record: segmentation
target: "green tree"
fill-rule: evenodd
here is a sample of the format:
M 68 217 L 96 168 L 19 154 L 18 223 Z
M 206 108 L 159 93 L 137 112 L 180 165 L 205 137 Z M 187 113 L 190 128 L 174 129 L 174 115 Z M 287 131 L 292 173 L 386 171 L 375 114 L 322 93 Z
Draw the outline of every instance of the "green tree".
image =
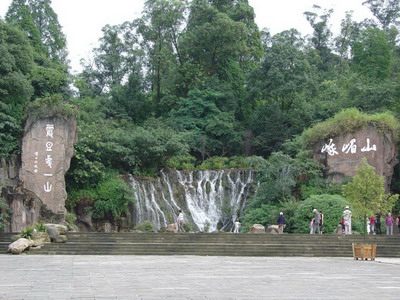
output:
M 198 90 L 194 90 L 190 92 L 187 98 L 181 98 L 177 105 L 177 109 L 172 111 L 170 115 L 169 121 L 176 130 L 190 133 L 188 136 L 188 142 L 195 155 L 203 160 L 209 157 L 218 155 L 223 156 L 240 152 L 241 132 L 232 112 L 223 112 L 217 107 L 217 103 L 225 99 L 224 94 L 209 89 L 202 91 Z
M 60 93 L 67 97 L 70 93 L 69 86 L 69 82 L 66 40 L 56 14 L 52 8 L 50 0 L 13 0 L 10 5 L 5 18 L 6 22 L 14 25 L 20 28 L 28 37 L 34 50 L 34 58 L 35 64 L 33 67 L 31 77 L 35 97 L 45 97 L 56 93 Z
M 33 52 L 28 40 L 24 34 L 16 28 L 1 21 L 0 22 L 0 54 L 1 58 L 0 65 L 0 130 L 0 157 L 6 157 L 11 153 L 17 151 L 19 143 L 19 136 L 21 132 L 24 113 L 28 102 L 33 92 L 29 76 L 33 66 Z
M 48 58 L 53 61 L 58 62 L 62 64 L 66 64 L 67 51 L 66 48 L 66 39 L 64 34 L 63 34 L 61 25 L 59 24 L 57 15 L 51 7 L 51 0 L 13 0 L 6 14 L 5 20 L 9 23 L 15 24 L 31 38 L 32 44 L 36 52 L 40 55 L 44 54 Z
M 363 218 L 365 222 L 367 217 L 373 216 L 377 213 L 386 214 L 392 210 L 399 195 L 389 195 L 385 193 L 384 182 L 383 176 L 377 175 L 375 169 L 367 163 L 366 159 L 363 159 L 362 163 L 356 170 L 356 175 L 354 176 L 352 181 L 343 186 L 343 195 L 349 202 L 352 208 L 354 217 L 355 216 Z
M 383 29 L 386 30 L 391 26 L 395 26 L 399 24 L 400 12 L 400 0 L 367 0 L 362 3 L 367 6 L 380 23 Z
M 332 52 L 332 43 L 331 36 L 332 38 L 332 33 L 329 28 L 329 20 L 333 11 L 332 9 L 328 10 L 324 10 L 320 15 L 319 12 L 322 7 L 315 5 L 313 7 L 314 11 L 308 12 L 310 11 L 305 12 L 304 15 L 314 31 L 310 39 L 310 43 L 312 48 L 315 52 L 314 60 L 318 69 L 325 73 L 330 72 L 337 62 L 337 58 Z
M 133 27 L 128 21 L 120 25 L 113 26 L 107 25 L 102 28 L 103 35 L 100 39 L 100 44 L 98 48 L 93 49 L 93 59 L 89 60 L 82 60 L 81 63 L 85 70 L 78 77 L 83 81 L 78 86 L 80 89 L 82 96 L 97 96 L 103 93 L 107 93 L 114 88 L 122 86 L 124 81 L 134 72 L 137 77 L 141 75 L 141 67 L 142 52 L 138 47 L 138 37 L 132 33 Z
M 360 39 L 353 44 L 352 51 L 353 56 L 352 63 L 352 69 L 364 77 L 368 79 L 379 81 L 386 79 L 388 79 L 392 69 L 393 57 L 393 46 L 389 43 L 387 34 L 382 30 L 375 28 L 368 28 L 360 34 Z
M 134 22 L 138 32 L 142 38 L 142 48 L 145 52 L 149 68 L 147 74 L 151 86 L 152 96 L 156 105 L 157 114 L 162 115 L 166 112 L 158 106 L 164 97 L 170 96 L 170 93 L 176 89 L 174 85 L 179 83 L 177 76 L 178 69 L 182 67 L 184 60 L 180 42 L 180 37 L 184 28 L 185 14 L 188 5 L 187 1 L 163 0 L 146 0 L 142 18 Z

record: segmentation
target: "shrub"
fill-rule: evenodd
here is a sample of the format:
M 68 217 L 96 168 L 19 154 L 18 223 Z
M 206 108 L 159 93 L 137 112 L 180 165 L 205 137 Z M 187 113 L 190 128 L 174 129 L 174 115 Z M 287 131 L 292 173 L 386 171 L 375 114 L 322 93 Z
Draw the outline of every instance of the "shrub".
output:
M 261 224 L 265 226 L 272 225 L 277 225 L 277 221 L 280 212 L 283 212 L 286 222 L 285 232 L 292 233 L 296 225 L 296 220 L 294 216 L 297 209 L 301 202 L 293 201 L 289 201 L 285 202 L 281 202 L 274 205 L 263 204 L 256 208 L 249 209 L 243 216 L 243 229 L 247 231 L 253 224 Z
M 29 115 L 34 118 L 44 117 L 49 115 L 54 116 L 54 115 L 67 118 L 76 116 L 78 114 L 78 110 L 76 106 L 63 98 L 63 96 L 59 94 L 55 94 L 47 97 L 38 98 L 33 102 L 29 104 L 28 109 Z
M 342 196 L 338 195 L 333 195 L 323 194 L 321 195 L 315 195 L 311 196 L 300 203 L 297 208 L 294 214 L 294 233 L 309 233 L 310 230 L 309 225 L 311 220 L 314 216 L 313 209 L 317 209 L 318 211 L 322 211 L 324 215 L 324 224 L 323 233 L 332 233 L 340 222 L 342 218 L 344 207 L 349 204 Z
M 145 221 L 145 222 L 138 224 L 135 226 L 135 230 L 141 231 L 144 232 L 153 232 L 154 230 L 154 224 L 150 221 Z
M 129 204 L 134 202 L 134 196 L 132 188 L 122 179 L 117 177 L 116 173 L 109 171 L 104 180 L 100 181 L 97 185 L 84 189 L 74 190 L 70 191 L 66 204 L 69 210 L 72 211 L 78 203 L 83 203 L 90 206 L 89 209 L 93 218 L 114 221 L 118 219 L 124 213 L 128 214 L 129 210 Z
M 22 238 L 31 239 L 32 237 L 33 231 L 34 233 L 34 227 L 30 226 L 26 227 L 26 228 L 21 230 L 20 237 Z
M 192 224 L 188 223 L 184 223 L 183 226 L 184 231 L 187 232 L 191 232 L 193 231 L 193 227 Z
M 34 225 L 34 229 L 38 232 L 47 232 L 47 229 L 44 223 L 42 222 L 38 222 Z
M 195 157 L 188 155 L 184 155 L 186 156 L 174 156 L 167 160 L 166 165 L 169 168 L 179 169 L 182 170 L 194 170 L 195 168 L 195 161 L 196 161 Z

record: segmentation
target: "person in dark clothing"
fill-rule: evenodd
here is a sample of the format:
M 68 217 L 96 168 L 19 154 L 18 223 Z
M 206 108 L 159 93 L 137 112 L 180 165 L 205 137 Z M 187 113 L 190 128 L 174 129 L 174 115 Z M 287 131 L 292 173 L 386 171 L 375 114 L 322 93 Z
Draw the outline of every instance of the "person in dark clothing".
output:
M 377 214 L 376 215 L 375 220 L 375 224 L 376 234 L 381 234 L 381 222 L 380 217 L 381 219 L 381 214 L 379 213 Z
M 277 221 L 278 225 L 278 230 L 279 234 L 282 234 L 286 223 L 285 218 L 283 215 L 283 212 L 280 212 L 280 216 L 279 216 Z

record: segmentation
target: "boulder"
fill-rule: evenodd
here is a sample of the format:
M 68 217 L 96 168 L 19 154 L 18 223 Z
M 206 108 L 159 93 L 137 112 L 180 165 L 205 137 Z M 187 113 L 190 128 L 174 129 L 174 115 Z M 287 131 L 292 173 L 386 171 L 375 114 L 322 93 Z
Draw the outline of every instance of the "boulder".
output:
M 64 235 L 58 235 L 55 240 L 56 243 L 65 243 L 67 241 L 67 237 Z
M 53 227 L 57 230 L 59 234 L 64 235 L 66 234 L 68 230 L 67 226 L 60 224 L 45 224 L 46 228 L 48 229 L 49 227 Z
M 58 235 L 59 237 L 59 233 L 56 227 L 54 226 L 51 226 L 47 227 L 47 232 L 50 237 L 51 242 L 54 242 L 56 239 Z
M 257 233 L 255 234 L 265 233 L 265 227 L 263 225 L 259 224 L 254 224 L 250 229 L 250 233 Z
M 34 243 L 33 246 L 34 247 L 42 246 L 45 242 L 51 242 L 49 234 L 46 232 L 34 232 L 32 235 L 32 239 Z
M 269 225 L 266 230 L 266 233 L 269 234 L 279 234 L 279 232 L 278 225 Z
M 34 244 L 33 240 L 29 240 L 24 238 L 21 238 L 9 245 L 7 253 L 17 254 L 21 254 L 25 249 L 29 249 Z
M 342 225 L 338 224 L 340 225 L 337 225 L 336 229 L 334 230 L 334 234 L 343 234 L 343 232 Z
M 165 232 L 177 232 L 177 224 L 175 223 L 171 224 L 170 224 L 161 231 Z

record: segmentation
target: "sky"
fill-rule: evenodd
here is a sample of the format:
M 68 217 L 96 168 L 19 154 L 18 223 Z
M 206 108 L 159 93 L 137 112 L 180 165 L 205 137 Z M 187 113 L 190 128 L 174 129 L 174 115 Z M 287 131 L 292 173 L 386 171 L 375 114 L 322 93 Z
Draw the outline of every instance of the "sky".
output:
M 73 73 L 81 70 L 79 62 L 82 58 L 87 60 L 91 55 L 91 50 L 98 45 L 98 39 L 102 36 L 101 28 L 107 24 L 114 25 L 120 24 L 126 21 L 130 21 L 140 17 L 143 7 L 144 0 L 52 0 L 52 8 L 58 16 L 59 21 L 67 38 L 69 56 Z M 311 10 L 314 4 L 318 5 L 324 9 L 333 9 L 334 12 L 331 18 L 331 30 L 335 33 L 339 32 L 340 26 L 340 22 L 345 16 L 346 11 L 353 11 L 353 16 L 355 21 L 360 21 L 366 18 L 371 18 L 372 16 L 367 7 L 361 4 L 366 0 L 249 0 L 250 5 L 254 8 L 256 16 L 256 21 L 260 29 L 268 28 L 273 35 L 287 29 L 296 28 L 304 35 L 312 33 L 312 29 L 308 23 L 303 13 Z M 4 17 L 12 0 L 0 0 L 0 17 Z

